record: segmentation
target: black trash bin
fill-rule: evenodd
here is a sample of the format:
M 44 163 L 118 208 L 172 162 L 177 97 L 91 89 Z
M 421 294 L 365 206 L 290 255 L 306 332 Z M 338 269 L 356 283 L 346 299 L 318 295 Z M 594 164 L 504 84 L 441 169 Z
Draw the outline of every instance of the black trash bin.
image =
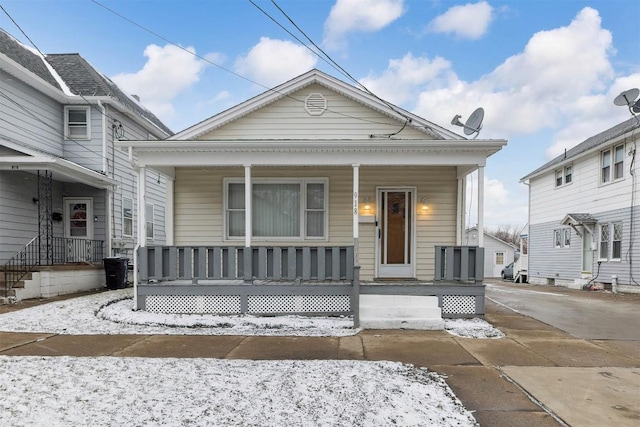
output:
M 127 283 L 128 258 L 120 257 L 109 257 L 103 259 L 106 276 L 106 285 L 108 289 L 121 289 L 126 287 Z

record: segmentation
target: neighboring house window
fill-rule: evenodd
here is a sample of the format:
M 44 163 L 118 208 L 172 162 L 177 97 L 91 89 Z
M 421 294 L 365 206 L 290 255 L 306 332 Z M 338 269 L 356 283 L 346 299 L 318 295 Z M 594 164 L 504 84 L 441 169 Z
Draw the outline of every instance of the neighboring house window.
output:
M 149 240 L 154 238 L 154 205 L 152 204 L 146 204 L 146 236 Z
M 130 198 L 123 197 L 122 202 L 123 229 L 122 230 L 123 236 L 130 237 L 133 235 L 133 200 Z
M 90 139 L 90 107 L 65 107 L 65 137 L 69 139 Z
M 558 229 L 554 230 L 554 246 L 557 248 L 570 247 L 571 235 L 571 230 L 568 228 L 564 228 L 562 229 Z
M 558 187 L 568 184 L 572 183 L 572 167 L 573 166 L 569 165 L 555 171 L 555 186 Z
M 600 233 L 599 258 L 602 259 L 620 260 L 622 256 L 622 238 L 623 226 L 622 222 L 612 222 L 612 223 L 600 225 Z
M 599 259 L 608 259 L 609 253 L 609 239 L 610 233 L 609 224 L 601 224 L 600 229 L 600 246 Z
M 505 253 L 503 252 L 496 252 L 495 255 L 495 264 L 498 265 L 504 265 L 504 259 Z
M 321 239 L 326 237 L 327 203 L 327 180 L 273 180 L 266 179 L 262 180 L 254 180 L 252 184 L 252 236 L 258 238 Z M 226 236 L 231 239 L 245 237 L 245 204 L 244 183 L 240 181 L 228 181 L 225 188 L 226 192 Z
M 612 254 L 611 258 L 617 260 L 621 259 L 622 249 L 622 222 L 613 222 L 612 247 Z
M 601 153 L 601 183 L 607 183 L 613 180 L 622 179 L 624 176 L 624 145 L 620 145 L 610 149 L 606 150 Z
M 556 248 L 560 248 L 562 246 L 561 243 L 562 243 L 561 236 L 561 230 L 554 230 L 554 245 Z

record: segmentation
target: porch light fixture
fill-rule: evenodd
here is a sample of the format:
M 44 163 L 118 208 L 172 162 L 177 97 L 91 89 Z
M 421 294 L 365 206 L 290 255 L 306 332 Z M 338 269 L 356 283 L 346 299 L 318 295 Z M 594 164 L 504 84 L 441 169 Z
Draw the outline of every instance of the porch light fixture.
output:
M 365 197 L 364 200 L 364 209 L 367 213 L 371 210 L 370 199 L 369 197 Z
M 428 204 L 427 206 L 428 200 L 426 197 L 422 197 L 424 198 L 421 198 L 421 209 L 423 213 L 427 211 L 428 209 Z

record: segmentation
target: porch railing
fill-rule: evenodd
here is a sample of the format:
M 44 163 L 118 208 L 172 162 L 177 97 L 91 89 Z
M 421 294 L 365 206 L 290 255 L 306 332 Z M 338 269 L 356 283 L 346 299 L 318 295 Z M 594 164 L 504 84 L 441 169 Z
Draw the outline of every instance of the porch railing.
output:
M 39 237 L 35 237 L 9 260 L 4 265 L 4 296 L 8 298 L 10 290 L 16 286 L 26 275 L 34 271 L 37 265 L 53 265 L 73 263 L 100 263 L 104 257 L 104 241 L 72 238 L 51 237 L 48 242 L 51 246 L 50 250 L 51 256 L 47 254 L 49 250 L 42 247 L 45 243 Z
M 484 248 L 473 246 L 435 246 L 435 268 L 434 281 L 437 283 L 444 281 L 473 282 L 481 284 L 484 278 Z
M 204 246 L 200 247 L 178 246 L 152 246 L 140 248 L 138 252 L 139 280 L 144 283 L 151 281 L 191 280 L 194 284 L 201 280 L 243 280 L 248 283 L 255 279 L 292 281 L 299 280 L 337 281 L 353 279 L 353 246 L 305 247 L 288 247 L 266 246 L 249 248 L 233 246 Z

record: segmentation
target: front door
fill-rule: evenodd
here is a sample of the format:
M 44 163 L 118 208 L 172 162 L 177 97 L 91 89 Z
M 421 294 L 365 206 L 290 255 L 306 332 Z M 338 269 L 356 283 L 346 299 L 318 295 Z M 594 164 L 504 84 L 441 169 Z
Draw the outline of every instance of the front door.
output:
M 85 262 L 92 261 L 91 241 L 93 238 L 93 219 L 92 198 L 64 198 L 64 231 L 66 240 L 65 243 L 65 260 L 68 262 Z
M 379 189 L 377 194 L 378 202 L 378 224 L 377 231 L 378 235 L 377 256 L 377 277 L 384 278 L 415 278 L 415 256 L 414 252 L 415 240 L 415 190 L 411 188 L 395 188 L 393 189 Z
M 492 277 L 501 277 L 502 271 L 504 269 L 505 265 L 505 252 L 501 251 L 500 251 L 495 252 L 495 253 L 493 269 L 493 273 Z

